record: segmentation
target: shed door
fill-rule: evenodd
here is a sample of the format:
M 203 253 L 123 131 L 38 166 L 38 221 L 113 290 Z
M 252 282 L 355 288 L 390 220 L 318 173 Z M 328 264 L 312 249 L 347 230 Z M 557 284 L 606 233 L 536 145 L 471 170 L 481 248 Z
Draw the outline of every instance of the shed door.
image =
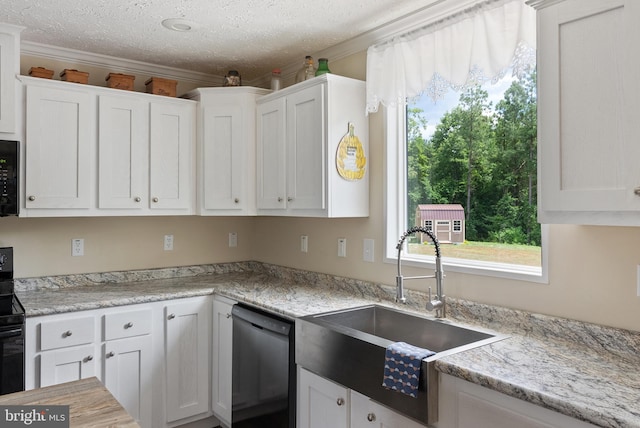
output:
M 436 236 L 439 242 L 451 242 L 451 220 L 438 220 L 436 223 Z

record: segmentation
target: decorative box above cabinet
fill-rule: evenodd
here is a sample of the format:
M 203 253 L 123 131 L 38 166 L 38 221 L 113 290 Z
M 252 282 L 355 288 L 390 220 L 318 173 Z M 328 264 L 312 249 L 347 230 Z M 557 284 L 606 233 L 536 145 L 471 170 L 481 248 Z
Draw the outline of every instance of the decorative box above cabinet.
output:
M 24 209 L 20 216 L 36 217 L 147 215 L 186 215 L 194 213 L 195 189 L 195 125 L 196 103 L 192 101 L 56 81 L 21 76 L 26 92 L 26 112 Z
M 368 150 L 369 130 L 368 119 L 365 113 L 365 82 L 331 74 L 325 74 L 259 98 L 257 102 L 257 200 L 258 214 L 310 217 L 367 217 L 369 213 L 369 167 Z
M 640 225 L 640 168 L 636 165 L 640 155 L 640 96 L 640 57 L 630 52 L 631 41 L 640 41 L 640 3 L 634 0 L 529 0 L 528 4 L 537 8 L 538 32 L 538 102 L 539 222 L 544 223 L 562 223 L 616 225 Z
M 198 124 L 197 153 L 197 215 L 256 215 L 256 195 L 255 164 L 256 143 L 255 122 L 256 97 L 268 94 L 269 90 L 250 87 L 217 87 L 215 88 L 201 88 L 190 92 L 184 97 L 199 101 L 197 120 Z
M 17 118 L 16 112 L 19 111 L 17 98 L 18 94 L 16 77 L 19 73 L 20 61 L 20 33 L 24 27 L 5 24 L 0 24 L 0 133 L 11 134 L 17 133 L 19 128 L 16 122 Z M 3 136 L 5 138 L 18 139 L 17 135 Z

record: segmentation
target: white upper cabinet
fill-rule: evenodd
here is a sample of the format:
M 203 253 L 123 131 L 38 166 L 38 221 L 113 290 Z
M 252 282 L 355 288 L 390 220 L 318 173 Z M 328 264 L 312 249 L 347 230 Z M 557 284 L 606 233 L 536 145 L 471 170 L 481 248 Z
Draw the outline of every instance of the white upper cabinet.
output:
M 366 217 L 369 213 L 369 197 L 368 120 L 365 114 L 365 82 L 331 74 L 326 74 L 257 99 L 257 202 L 258 214 L 312 217 Z
M 196 105 L 193 101 L 21 76 L 26 95 L 25 184 L 25 207 L 20 216 L 33 217 L 143 215 L 186 215 L 194 213 L 195 195 L 195 123 Z
M 26 87 L 26 104 L 25 181 L 25 210 L 21 210 L 21 215 L 27 215 L 37 209 L 54 209 L 64 213 L 71 209 L 78 213 L 87 213 L 92 204 L 92 186 L 96 185 L 92 173 L 95 169 L 92 165 L 95 161 L 95 107 L 91 95 L 84 91 L 65 90 L 55 87 L 34 85 Z
M 0 24 L 0 133 L 16 133 L 18 128 L 16 121 L 16 116 L 15 112 L 18 111 L 16 75 L 19 74 L 20 34 L 22 27 L 5 24 Z M 8 138 L 15 138 L 11 136 Z
M 640 37 L 640 4 L 633 0 L 569 0 L 561 1 L 537 0 L 527 2 L 538 9 L 538 61 L 539 219 L 540 223 L 563 223 L 617 225 L 640 225 L 640 169 L 636 166 L 640 156 L 640 121 L 638 117 L 640 113 L 640 58 L 632 52 Z
M 248 87 L 230 87 L 226 88 L 201 88 L 188 93 L 185 97 L 199 101 L 197 151 L 197 215 L 256 215 L 255 151 L 256 147 L 255 120 L 256 98 L 271 92 L 264 89 Z
M 142 209 L 148 199 L 148 181 L 149 131 L 146 125 L 149 112 L 148 102 L 135 97 L 121 97 L 102 95 L 98 97 L 99 124 L 98 135 L 98 170 L 99 174 L 98 195 L 98 208 L 131 209 Z
M 173 100 L 169 102 L 159 100 L 150 102 L 150 160 L 149 171 L 151 204 L 150 208 L 154 210 L 160 209 L 179 210 L 186 214 L 193 214 L 192 203 L 195 199 L 195 160 L 193 143 L 195 139 L 195 120 L 196 108 L 195 103 L 184 104 L 184 100 Z

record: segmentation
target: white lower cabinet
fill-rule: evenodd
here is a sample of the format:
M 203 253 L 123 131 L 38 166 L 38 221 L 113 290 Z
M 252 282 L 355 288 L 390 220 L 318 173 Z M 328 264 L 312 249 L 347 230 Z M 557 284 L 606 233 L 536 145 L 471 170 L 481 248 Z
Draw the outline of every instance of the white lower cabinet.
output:
M 166 422 L 172 422 L 205 413 L 209 410 L 209 387 L 210 377 L 209 373 L 211 333 L 210 322 L 211 303 L 210 298 L 204 297 L 167 304 L 164 309 L 165 325 L 166 407 Z
M 439 419 L 436 428 L 586 428 L 595 426 L 524 401 L 511 397 L 452 376 L 440 374 L 439 405 Z
M 143 427 L 151 426 L 152 396 L 148 393 L 153 389 L 152 382 L 152 311 L 148 308 L 137 309 L 106 313 L 103 318 L 104 322 L 104 342 L 102 352 L 104 359 L 103 383 L 107 388 L 123 406 Z
M 91 344 L 87 345 L 77 346 L 65 349 L 43 352 L 41 356 L 41 361 L 39 381 L 40 386 L 43 387 L 88 378 L 97 375 L 95 360 L 95 346 Z
M 298 389 L 297 428 L 425 428 L 423 425 L 373 401 L 366 396 L 298 367 Z
M 349 428 L 349 390 L 345 387 L 314 374 L 298 366 L 297 409 L 297 428 Z
M 25 338 L 25 386 L 27 390 L 96 376 L 143 428 L 170 427 L 202 420 L 211 416 L 209 401 L 210 378 L 209 374 L 212 296 L 203 296 L 166 302 L 157 302 L 27 318 Z
M 215 416 L 226 426 L 231 426 L 232 412 L 232 395 L 233 323 L 231 312 L 233 306 L 236 302 L 220 296 L 215 296 L 213 302 L 213 319 L 212 326 L 213 330 L 212 339 L 212 410 Z
M 124 407 L 130 415 L 136 419 L 143 427 L 151 426 L 151 396 L 148 392 L 152 390 L 151 363 L 152 356 L 151 349 L 152 344 L 150 335 L 110 341 L 105 343 L 103 348 L 104 362 L 104 385 Z

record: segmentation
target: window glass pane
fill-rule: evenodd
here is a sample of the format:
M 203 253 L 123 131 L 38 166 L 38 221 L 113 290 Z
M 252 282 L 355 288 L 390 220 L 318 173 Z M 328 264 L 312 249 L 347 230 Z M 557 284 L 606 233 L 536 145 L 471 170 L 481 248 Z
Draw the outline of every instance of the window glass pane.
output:
M 541 267 L 541 229 L 537 221 L 537 155 L 536 76 L 534 72 L 520 80 L 509 74 L 495 84 L 479 85 L 460 92 L 450 91 L 445 98 L 435 103 L 425 96 L 414 100 L 407 106 L 406 116 L 407 166 L 407 226 L 423 225 L 431 230 L 436 226 L 435 232 L 442 245 L 443 258 L 465 259 Z M 407 251 L 414 255 L 434 255 L 428 237 L 417 236 L 409 240 Z

